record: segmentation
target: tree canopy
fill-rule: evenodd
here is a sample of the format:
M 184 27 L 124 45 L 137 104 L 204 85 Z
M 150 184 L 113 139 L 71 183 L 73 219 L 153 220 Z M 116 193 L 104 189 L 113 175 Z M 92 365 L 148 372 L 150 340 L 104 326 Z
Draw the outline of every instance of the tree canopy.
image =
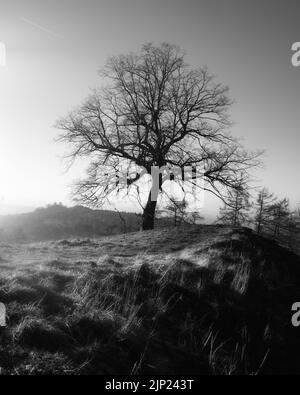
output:
M 183 53 L 178 46 L 167 44 L 156 46 L 149 44 L 143 46 L 140 52 L 110 58 L 100 74 L 107 84 L 100 89 L 94 90 L 81 106 L 59 121 L 57 125 L 61 131 L 60 140 L 68 143 L 71 148 L 70 158 L 88 157 L 90 162 L 86 178 L 78 183 L 75 192 L 77 199 L 82 203 L 93 205 L 101 205 L 120 186 L 115 176 L 126 169 L 126 184 L 120 187 L 132 188 L 145 173 L 152 177 L 152 187 L 143 214 L 143 229 L 153 229 L 157 198 L 168 175 L 168 169 L 175 167 L 182 169 L 188 166 L 196 166 L 202 169 L 198 176 L 205 180 L 204 188 L 223 199 L 227 194 L 222 190 L 236 188 L 240 183 L 239 174 L 248 172 L 250 168 L 259 164 L 259 153 L 252 153 L 245 150 L 236 138 L 229 133 L 230 121 L 228 111 L 231 104 L 227 87 L 217 82 L 206 68 L 193 69 L 185 62 Z M 153 190 L 154 180 L 152 171 L 154 167 L 161 169 L 158 192 Z M 194 182 L 185 178 L 184 182 Z M 175 179 L 179 183 L 183 180 Z

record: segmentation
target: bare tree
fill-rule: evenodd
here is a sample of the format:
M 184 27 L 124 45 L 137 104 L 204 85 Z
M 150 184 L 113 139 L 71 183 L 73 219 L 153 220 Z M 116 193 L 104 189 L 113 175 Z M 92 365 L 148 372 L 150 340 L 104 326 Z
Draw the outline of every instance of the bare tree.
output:
M 294 212 L 293 214 L 293 218 L 297 229 L 298 234 L 300 231 L 300 209 L 299 204 L 298 206 Z
M 173 217 L 174 222 L 174 226 L 176 226 L 182 224 L 185 220 L 187 216 L 187 213 L 188 203 L 186 199 L 180 200 L 178 200 L 174 197 L 173 196 L 169 197 L 170 203 L 165 207 L 164 212 Z
M 228 194 L 227 202 L 221 209 L 220 207 L 220 212 L 218 217 L 217 222 L 228 225 L 235 226 L 242 226 L 250 222 L 249 212 L 251 205 L 249 201 L 249 194 L 246 189 L 241 188 L 237 189 L 230 190 Z
M 157 199 L 171 167 L 200 166 L 204 171 L 196 177 L 203 177 L 205 184 L 204 189 L 224 199 L 224 188 L 236 188 L 238 170 L 248 171 L 252 166 L 259 164 L 259 153 L 250 153 L 245 151 L 238 141 L 229 134 L 228 129 L 230 125 L 228 111 L 231 102 L 227 94 L 227 87 L 216 83 L 206 68 L 192 69 L 184 62 L 184 55 L 177 46 L 166 44 L 158 46 L 150 44 L 144 46 L 139 54 L 122 55 L 110 58 L 101 74 L 108 82 L 107 86 L 99 90 L 95 90 L 80 107 L 58 122 L 57 126 L 61 131 L 60 140 L 69 144 L 72 148 L 70 155 L 72 159 L 79 157 L 90 158 L 90 163 L 86 179 L 80 181 L 75 190 L 75 195 L 80 202 L 91 205 L 101 205 L 115 191 L 123 187 L 129 190 L 146 174 L 151 177 L 152 185 L 147 202 L 143 209 L 143 217 L 142 226 L 144 230 L 153 228 Z M 115 173 L 119 174 L 121 168 L 126 168 L 126 183 L 115 182 Z M 153 168 L 159 169 L 159 181 L 155 180 L 157 173 L 153 173 Z
M 268 225 L 271 236 L 276 239 L 279 239 L 281 235 L 287 231 L 290 218 L 289 202 L 287 198 L 285 198 L 281 200 L 274 203 L 270 208 L 270 217 Z
M 259 192 L 256 201 L 254 205 L 255 209 L 255 215 L 254 220 L 256 232 L 260 234 L 263 230 L 270 220 L 271 210 L 276 198 L 275 198 L 273 194 L 269 192 L 267 188 L 262 188 Z
M 190 224 L 191 224 L 195 225 L 204 220 L 204 216 L 201 215 L 199 211 L 191 211 L 187 213 L 185 221 Z
M 290 212 L 290 214 L 287 219 L 286 224 L 287 229 L 286 230 L 286 241 L 285 241 L 288 247 L 293 251 L 299 254 L 300 248 L 300 216 L 299 209 L 298 209 L 293 212 Z
M 264 187 L 259 193 L 255 204 L 256 210 L 254 220 L 257 233 L 262 233 L 286 245 L 291 249 L 295 251 L 298 251 L 300 224 L 300 214 L 299 210 L 291 211 L 289 207 L 289 202 L 287 198 L 281 200 L 275 199 L 277 198 Z

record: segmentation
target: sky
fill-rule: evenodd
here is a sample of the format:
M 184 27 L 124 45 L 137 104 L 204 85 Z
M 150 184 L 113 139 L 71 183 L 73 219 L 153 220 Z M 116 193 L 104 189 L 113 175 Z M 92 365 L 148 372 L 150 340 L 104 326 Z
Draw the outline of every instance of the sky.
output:
M 186 53 L 186 60 L 193 67 L 207 66 L 219 81 L 230 87 L 230 97 L 235 101 L 230 111 L 233 122 L 232 134 L 243 138 L 244 145 L 250 149 L 265 149 L 264 168 L 256 173 L 257 185 L 264 185 L 280 197 L 289 196 L 292 206 L 300 201 L 298 178 L 300 171 L 299 142 L 300 68 L 293 67 L 291 61 L 291 45 L 300 40 L 299 18 L 300 12 L 299 0 L 184 0 L 21 0 L 0 0 L 0 53 L 5 45 L 6 53 L 5 67 L 0 58 L 0 209 L 41 206 L 57 201 L 71 206 L 70 187 L 73 181 L 84 174 L 85 163 L 78 163 L 68 171 L 62 157 L 68 148 L 53 142 L 58 132 L 54 127 L 55 122 L 83 101 L 90 89 L 101 84 L 98 72 L 109 56 L 138 51 L 144 43 L 151 42 L 157 44 L 164 42 L 180 45 Z M 204 210 L 215 212 L 219 204 L 215 199 L 205 198 Z M 122 200 L 121 209 L 134 210 L 133 204 Z

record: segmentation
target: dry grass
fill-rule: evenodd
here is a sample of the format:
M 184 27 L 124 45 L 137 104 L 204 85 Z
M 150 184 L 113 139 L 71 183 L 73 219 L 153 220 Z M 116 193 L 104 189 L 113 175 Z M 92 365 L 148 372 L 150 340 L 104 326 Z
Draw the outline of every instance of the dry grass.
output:
M 190 227 L 132 234 L 94 240 L 75 240 L 29 245 L 0 245 L 0 300 L 7 304 L 8 326 L 0 334 L 0 367 L 3 374 L 216 374 L 299 373 L 300 340 L 290 324 L 290 306 L 300 298 L 300 266 L 298 257 L 269 241 L 258 237 L 246 230 L 209 226 Z

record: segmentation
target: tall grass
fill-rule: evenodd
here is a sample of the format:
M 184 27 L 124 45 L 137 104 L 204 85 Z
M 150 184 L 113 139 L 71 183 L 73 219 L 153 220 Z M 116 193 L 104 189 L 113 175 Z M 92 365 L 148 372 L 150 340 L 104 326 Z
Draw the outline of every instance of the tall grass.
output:
M 4 373 L 15 374 L 250 374 L 299 372 L 300 339 L 290 326 L 290 304 L 299 294 L 300 267 L 298 258 L 275 244 L 245 231 L 235 230 L 239 237 L 222 237 L 197 250 L 197 259 L 183 259 L 174 254 L 167 261 L 148 253 L 133 257 L 131 265 L 123 265 L 113 256 L 106 255 L 95 264 L 84 264 L 79 271 L 78 262 L 72 266 L 58 260 L 51 264 L 42 265 L 39 270 L 24 270 L 7 277 L 0 287 L 0 298 L 6 303 L 9 316 L 7 329 L 1 335 L 0 364 Z M 198 265 L 198 261 L 205 261 L 206 265 Z

